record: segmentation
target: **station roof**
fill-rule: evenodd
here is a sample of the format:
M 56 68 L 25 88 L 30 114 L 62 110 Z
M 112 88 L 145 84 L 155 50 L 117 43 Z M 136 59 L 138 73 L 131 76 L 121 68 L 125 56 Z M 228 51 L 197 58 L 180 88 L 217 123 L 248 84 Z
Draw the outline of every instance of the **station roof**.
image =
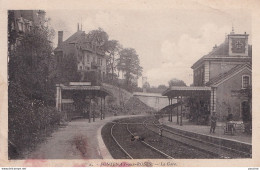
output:
M 61 88 L 62 90 L 69 91 L 79 91 L 83 93 L 87 93 L 87 95 L 92 96 L 103 97 L 109 95 L 113 96 L 112 95 L 108 90 L 101 86 L 97 86 L 81 85 L 66 85 L 60 84 L 56 86 L 62 87 Z
M 172 86 L 162 93 L 163 96 L 167 96 L 173 98 L 173 97 L 182 96 L 192 96 L 203 95 L 210 92 L 211 91 L 211 87 L 207 87 L 203 86 L 205 87 L 193 86 L 189 87 L 183 86 Z

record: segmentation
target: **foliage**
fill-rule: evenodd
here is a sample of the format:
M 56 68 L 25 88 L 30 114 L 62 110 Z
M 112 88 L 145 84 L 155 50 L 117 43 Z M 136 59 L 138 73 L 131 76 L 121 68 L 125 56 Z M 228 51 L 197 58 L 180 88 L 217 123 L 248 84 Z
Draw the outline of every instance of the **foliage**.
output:
M 54 106 L 55 102 L 55 80 L 56 76 L 55 61 L 53 54 L 53 49 L 51 41 L 54 35 L 54 31 L 45 26 L 43 21 L 42 25 L 33 26 L 29 32 L 16 32 L 16 30 L 12 28 L 12 23 L 14 20 L 14 15 L 13 11 L 8 11 L 8 58 L 9 56 L 8 65 L 8 141 L 14 146 L 15 150 L 20 151 L 31 147 L 34 142 L 38 140 L 42 130 L 45 130 L 58 124 L 60 120 L 60 113 L 57 112 Z M 15 156 L 10 148 L 9 158 L 14 158 Z
M 187 86 L 185 82 L 183 80 L 179 80 L 179 79 L 174 78 L 172 79 L 168 82 L 169 86 L 169 87 L 176 86 Z
M 137 84 L 133 80 L 137 79 L 142 73 L 142 67 L 140 66 L 140 62 L 137 54 L 135 49 L 131 48 L 123 49 L 122 45 L 116 40 L 109 40 L 109 36 L 102 28 L 98 28 L 89 32 L 86 36 L 86 42 L 91 44 L 93 50 L 94 48 L 94 53 L 101 52 L 105 54 L 106 60 L 106 77 L 102 80 L 105 82 L 119 87 L 119 86 L 129 91 L 133 92 L 137 88 Z M 78 77 L 75 73 L 77 69 L 73 70 L 72 66 L 76 62 L 72 61 L 67 63 L 72 63 L 71 68 L 66 70 L 69 74 L 64 74 L 64 70 L 60 72 L 64 75 L 59 74 L 60 78 L 60 82 L 65 83 L 63 82 L 67 82 L 71 79 L 65 77 L 74 77 L 77 81 Z M 79 81 L 92 81 L 93 77 L 96 79 L 100 79 L 99 75 L 94 75 L 89 72 L 87 74 L 81 73 L 79 77 L 81 77 Z M 125 73 L 125 80 L 123 85 L 118 78 L 116 71 L 121 71 Z M 98 84 L 99 80 L 94 84 Z M 69 76 L 73 74 L 75 76 Z
M 154 86 L 150 87 L 149 85 L 147 88 L 147 92 L 150 93 L 161 93 L 165 91 L 165 89 L 166 91 L 168 87 L 164 85 L 159 85 L 158 87 Z
M 77 67 L 77 61 L 73 54 L 70 53 L 70 54 L 64 56 L 61 62 L 56 66 L 57 68 L 57 74 L 53 75 L 55 76 L 56 83 L 66 83 L 70 82 L 79 81 L 81 77 L 81 74 L 78 72 Z
M 53 127 L 58 124 L 61 118 L 61 113 L 57 112 L 54 107 L 45 106 L 38 104 L 33 104 L 33 101 L 29 100 L 23 93 L 22 89 L 20 85 L 16 83 L 10 82 L 8 90 L 9 99 L 8 102 L 8 138 L 9 142 L 13 143 L 18 154 L 21 154 L 23 150 L 33 147 L 36 142 L 40 142 L 40 134 L 45 130 L 50 128 L 48 127 Z M 14 153 L 9 150 L 9 158 L 14 158 L 22 155 L 14 155 Z
M 159 85 L 158 88 L 159 89 L 167 90 L 165 89 L 169 88 L 165 85 Z
M 87 39 L 91 44 L 93 49 L 97 52 L 98 49 L 102 49 L 105 50 L 106 48 L 107 43 L 109 38 L 108 34 L 101 28 L 96 29 L 98 30 L 93 30 L 88 33 L 86 37 Z
M 123 71 L 125 73 L 126 85 L 133 86 L 133 81 L 136 77 L 137 78 L 142 75 L 142 69 L 144 69 L 140 66 L 140 62 L 138 54 L 137 54 L 135 49 L 131 48 L 126 48 L 122 50 L 121 50 L 119 54 L 120 56 L 118 60 L 117 67 L 117 68 L 119 71 Z
M 118 58 L 120 50 L 122 50 L 122 47 L 117 40 L 109 40 L 106 45 L 107 57 L 107 67 L 106 65 L 107 71 L 107 76 L 110 72 L 111 76 L 112 81 L 113 80 L 115 76 L 116 77 L 115 73 L 116 69 L 116 63 L 117 65 L 116 61 Z
M 150 88 L 150 84 L 147 82 L 145 82 L 143 86 L 143 88 L 145 88 L 149 89 Z
M 11 55 L 13 55 L 14 49 L 13 51 L 12 46 L 13 48 L 16 41 L 17 36 L 18 36 L 16 31 L 14 30 L 16 29 L 13 29 L 12 23 L 16 22 L 14 20 L 14 12 L 9 10 L 8 13 L 8 53 L 9 57 Z
M 31 100 L 37 99 L 42 101 L 46 104 L 53 99 L 55 94 L 53 90 L 55 90 L 53 85 L 48 76 L 54 71 L 49 66 L 53 58 L 52 51 L 53 50 L 51 45 L 50 38 L 52 35 L 52 31 L 45 27 L 34 27 L 30 32 L 25 34 L 20 42 L 17 46 L 15 51 L 9 57 L 8 69 L 9 77 L 9 82 L 14 82 L 18 83 L 23 90 L 24 94 Z

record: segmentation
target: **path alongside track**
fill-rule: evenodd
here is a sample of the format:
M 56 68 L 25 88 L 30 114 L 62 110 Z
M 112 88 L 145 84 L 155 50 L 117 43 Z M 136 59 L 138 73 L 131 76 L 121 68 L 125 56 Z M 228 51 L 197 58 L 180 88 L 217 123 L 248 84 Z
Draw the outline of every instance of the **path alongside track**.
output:
M 104 156 L 106 160 L 107 159 L 112 158 L 107 151 L 106 147 L 102 141 L 101 132 L 100 134 L 101 129 L 100 128 L 107 123 L 121 118 L 128 117 L 129 115 L 125 116 L 121 116 L 109 117 L 103 120 L 98 119 L 94 122 L 89 123 L 87 119 L 80 119 L 69 122 L 67 126 L 61 127 L 50 136 L 47 140 L 40 144 L 36 148 L 33 152 L 24 155 L 25 159 L 103 159 Z

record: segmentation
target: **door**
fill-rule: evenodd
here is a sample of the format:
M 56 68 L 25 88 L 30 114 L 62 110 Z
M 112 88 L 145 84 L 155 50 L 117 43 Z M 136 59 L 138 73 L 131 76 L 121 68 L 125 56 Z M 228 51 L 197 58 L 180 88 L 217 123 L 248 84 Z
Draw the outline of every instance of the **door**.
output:
M 241 115 L 244 122 L 248 122 L 251 121 L 250 106 L 248 101 L 243 101 L 241 104 Z

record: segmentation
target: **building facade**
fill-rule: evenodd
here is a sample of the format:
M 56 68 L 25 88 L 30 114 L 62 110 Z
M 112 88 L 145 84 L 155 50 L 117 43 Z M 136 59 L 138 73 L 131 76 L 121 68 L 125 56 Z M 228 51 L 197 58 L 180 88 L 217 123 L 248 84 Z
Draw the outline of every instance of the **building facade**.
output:
M 59 31 L 58 34 L 58 45 L 56 49 L 54 51 L 58 63 L 62 62 L 62 61 L 65 57 L 72 56 L 76 58 L 77 62 L 77 68 L 78 72 L 82 73 L 81 80 L 79 81 L 89 81 L 95 84 L 97 84 L 98 83 L 93 81 L 98 80 L 100 81 L 98 82 L 102 82 L 106 74 L 106 61 L 105 52 L 103 49 L 93 46 L 93 44 L 87 40 L 87 34 L 83 31 L 78 28 L 77 32 L 70 36 L 67 40 L 63 41 L 63 31 Z
M 42 10 L 9 10 L 8 13 L 8 31 L 10 35 L 13 40 L 9 40 L 10 46 L 10 51 L 14 50 L 16 46 L 20 44 L 20 42 L 23 38 L 25 34 L 30 32 L 33 28 L 34 27 L 38 27 L 45 24 L 45 16 L 46 12 Z
M 233 30 L 230 34 L 226 36 L 225 41 L 221 45 L 217 46 L 215 45 L 210 53 L 204 56 L 192 65 L 194 80 L 193 83 L 194 86 L 206 86 L 211 87 L 210 104 L 210 110 L 211 114 L 215 111 L 220 121 L 221 120 L 226 120 L 227 116 L 231 114 L 234 120 L 242 120 L 245 115 L 251 114 L 251 93 L 252 71 L 251 64 L 252 66 L 252 46 L 248 44 L 248 33 L 240 34 L 235 34 Z

